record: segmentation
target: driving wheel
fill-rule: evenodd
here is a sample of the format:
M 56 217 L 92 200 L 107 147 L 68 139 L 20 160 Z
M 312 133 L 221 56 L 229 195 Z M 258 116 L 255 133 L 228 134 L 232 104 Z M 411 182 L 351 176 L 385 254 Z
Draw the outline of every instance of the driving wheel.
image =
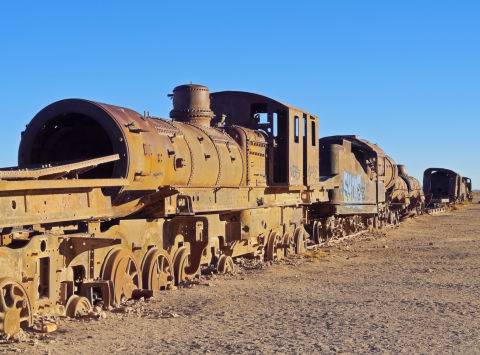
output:
M 155 248 L 151 248 L 147 253 L 144 260 L 142 268 L 143 278 L 143 288 L 150 290 L 166 290 L 174 283 L 172 263 L 166 251 Z
M 121 304 L 122 300 L 131 299 L 134 291 L 142 286 L 140 284 L 139 270 L 131 252 L 125 249 L 118 249 L 112 251 L 107 258 L 103 270 L 102 277 L 103 279 L 112 281 L 113 285 L 113 298 L 114 302 L 117 306 Z
M 30 302 L 25 290 L 22 285 L 13 279 L 9 278 L 4 278 L 0 280 L 0 331 L 9 336 L 14 335 L 20 331 L 20 329 L 29 327 L 32 323 L 32 312 Z

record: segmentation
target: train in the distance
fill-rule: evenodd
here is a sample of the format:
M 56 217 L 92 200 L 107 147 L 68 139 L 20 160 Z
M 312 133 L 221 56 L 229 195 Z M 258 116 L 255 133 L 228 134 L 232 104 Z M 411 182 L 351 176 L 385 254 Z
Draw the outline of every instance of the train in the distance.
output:
M 430 168 L 424 171 L 423 185 L 424 193 L 428 200 L 428 204 L 432 206 L 436 206 L 448 204 L 462 203 L 466 201 L 473 201 L 472 180 L 467 177 L 463 177 L 457 173 L 451 170 L 443 168 Z
M 214 268 L 221 273 L 232 271 L 236 257 L 246 257 L 276 260 L 331 239 L 390 224 L 395 225 L 404 217 L 424 212 L 426 200 L 420 184 L 378 146 L 351 134 L 319 138 L 319 120 L 316 115 L 258 94 L 233 91 L 210 93 L 206 86 L 190 84 L 176 87 L 172 93 L 173 105 L 169 120 L 138 113 L 130 109 L 86 100 L 70 99 L 55 102 L 41 110 L 31 121 L 22 134 L 17 167 L 0 169 L 0 331 L 9 336 L 31 325 L 34 314 L 53 314 L 75 316 L 87 312 L 93 304 L 114 307 L 139 293 L 164 290 L 197 276 L 205 267 Z

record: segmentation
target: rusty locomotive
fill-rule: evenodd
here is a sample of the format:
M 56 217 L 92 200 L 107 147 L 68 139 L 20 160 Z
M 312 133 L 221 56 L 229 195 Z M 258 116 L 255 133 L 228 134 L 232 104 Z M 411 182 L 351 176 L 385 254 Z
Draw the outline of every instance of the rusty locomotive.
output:
M 9 335 L 31 325 L 33 314 L 53 314 L 75 316 L 88 311 L 92 305 L 100 303 L 107 308 L 115 306 L 139 292 L 164 290 L 197 276 L 204 267 L 214 267 L 221 273 L 232 271 L 235 257 L 255 257 L 270 260 L 280 259 L 291 253 L 301 253 L 309 246 L 337 237 L 398 222 L 403 217 L 424 210 L 425 197 L 419 183 L 378 146 L 358 137 L 349 135 L 319 138 L 319 118 L 311 113 L 258 94 L 232 91 L 210 93 L 205 86 L 190 84 L 176 87 L 172 93 L 173 105 L 169 120 L 143 115 L 126 108 L 78 99 L 63 100 L 47 106 L 32 119 L 22 134 L 17 167 L 0 169 L 0 331 Z
M 451 170 L 443 168 L 430 168 L 424 171 L 423 186 L 424 193 L 427 198 L 429 206 L 436 207 L 436 206 L 460 203 L 473 200 L 472 182 L 470 178 L 462 176 Z

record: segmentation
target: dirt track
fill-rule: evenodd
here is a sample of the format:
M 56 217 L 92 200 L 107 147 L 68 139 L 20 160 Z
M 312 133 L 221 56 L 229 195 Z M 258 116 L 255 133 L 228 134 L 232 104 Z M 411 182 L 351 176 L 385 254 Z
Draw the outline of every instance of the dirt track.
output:
M 204 352 L 295 352 L 480 352 L 480 204 L 475 204 L 447 214 L 421 217 L 403 223 L 400 228 L 388 231 L 386 236 L 368 236 L 336 245 L 307 258 L 297 258 L 259 270 L 246 271 L 233 277 L 219 277 L 188 289 L 166 292 L 161 297 L 149 302 L 137 302 L 124 310 L 128 313 L 108 313 L 106 319 L 91 321 L 60 321 L 59 330 L 42 339 L 40 335 L 31 335 L 25 343 L 0 345 L 0 351 L 53 352 L 105 353 Z

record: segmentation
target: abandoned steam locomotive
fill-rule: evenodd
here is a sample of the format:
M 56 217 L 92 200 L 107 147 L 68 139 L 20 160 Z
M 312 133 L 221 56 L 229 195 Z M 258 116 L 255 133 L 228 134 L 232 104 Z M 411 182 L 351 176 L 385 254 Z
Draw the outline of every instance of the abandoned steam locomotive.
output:
M 47 106 L 34 117 L 23 133 L 19 149 L 19 167 L 0 169 L 0 332 L 10 335 L 31 324 L 33 314 L 56 314 L 74 316 L 87 311 L 93 303 L 101 302 L 104 307 L 115 306 L 142 290 L 159 291 L 196 276 L 204 266 L 214 266 L 220 272 L 227 272 L 234 267 L 233 259 L 240 256 L 279 259 L 290 253 L 300 253 L 308 246 L 336 237 L 387 224 L 396 224 L 401 217 L 424 210 L 425 198 L 419 182 L 407 174 L 405 167 L 398 165 L 377 146 L 355 136 L 318 137 L 319 120 L 315 115 L 258 94 L 229 91 L 210 94 L 205 86 L 189 84 L 176 87 L 173 92 L 173 109 L 168 120 L 143 115 L 126 108 L 78 99 L 63 100 Z

